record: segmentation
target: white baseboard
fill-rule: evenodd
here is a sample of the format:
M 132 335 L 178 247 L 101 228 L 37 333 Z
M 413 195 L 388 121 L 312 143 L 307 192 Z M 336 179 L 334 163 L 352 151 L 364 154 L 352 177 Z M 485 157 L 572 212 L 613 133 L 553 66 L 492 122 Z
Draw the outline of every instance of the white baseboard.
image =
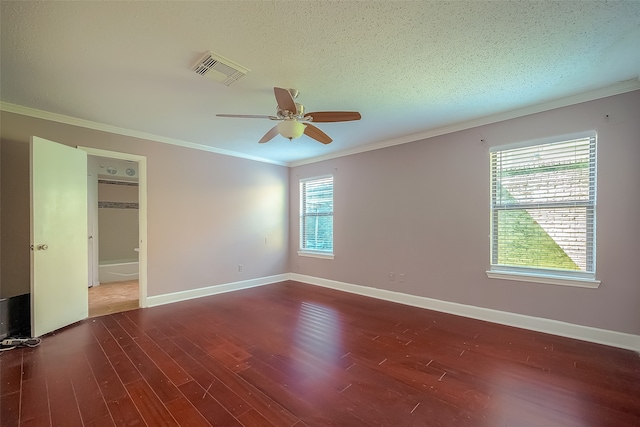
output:
M 152 307 L 182 301 L 229 292 L 275 283 L 285 281 L 289 279 L 288 274 L 280 274 L 271 276 L 224 284 L 166 294 L 147 297 L 146 299 L 147 307 Z
M 579 325 L 548 319 L 445 301 L 386 290 L 293 273 L 286 273 L 277 275 L 183 291 L 162 295 L 147 297 L 147 307 L 151 307 L 265 285 L 290 280 L 398 303 L 510 326 L 612 346 L 640 352 L 640 336 L 636 335 Z
M 293 273 L 288 273 L 288 279 L 304 283 L 338 290 L 389 301 L 461 316 L 516 327 L 617 347 L 640 352 L 640 336 L 636 335 L 589 327 L 558 321 L 496 310 L 450 302 L 375 288 L 341 282 Z

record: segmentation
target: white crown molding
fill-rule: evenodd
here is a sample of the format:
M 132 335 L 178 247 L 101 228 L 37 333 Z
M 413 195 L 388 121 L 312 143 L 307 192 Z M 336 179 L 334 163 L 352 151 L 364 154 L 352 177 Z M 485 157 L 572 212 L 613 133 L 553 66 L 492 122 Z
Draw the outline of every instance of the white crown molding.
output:
M 374 298 L 461 316 L 530 330 L 607 345 L 636 351 L 640 353 L 640 336 L 636 335 L 585 326 L 554 320 L 456 303 L 381 289 L 352 284 L 294 273 L 288 273 L 288 279 L 294 281 L 338 290 Z
M 278 162 L 268 159 L 252 156 L 238 152 L 190 142 L 146 133 L 78 118 L 31 108 L 0 101 L 0 110 L 7 112 L 60 123 L 70 125 L 131 137 L 143 139 L 188 148 L 234 157 L 266 163 L 274 164 L 282 166 L 289 166 L 283 162 Z
M 640 79 L 634 78 L 603 88 L 517 109 L 469 120 L 424 131 L 419 133 L 373 143 L 358 147 L 308 159 L 287 163 L 290 168 L 346 156 L 390 147 L 443 135 L 503 121 L 551 110 L 629 92 L 640 89 Z
M 492 115 L 473 119 L 424 131 L 419 133 L 376 142 L 362 146 L 325 155 L 287 163 L 248 155 L 242 153 L 176 139 L 164 137 L 105 124 L 44 111 L 0 101 L 0 110 L 36 118 L 132 137 L 143 139 L 240 158 L 283 166 L 295 167 L 346 156 L 390 147 L 443 135 L 485 125 L 577 104 L 629 92 L 640 89 L 640 79 L 634 78 L 603 88 L 550 101 Z

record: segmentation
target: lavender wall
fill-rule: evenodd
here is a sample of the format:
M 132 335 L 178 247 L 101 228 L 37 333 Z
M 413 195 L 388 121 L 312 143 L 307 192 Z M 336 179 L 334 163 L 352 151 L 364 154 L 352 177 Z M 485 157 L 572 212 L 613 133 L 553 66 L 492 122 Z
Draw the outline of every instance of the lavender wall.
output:
M 401 145 L 296 167 L 290 170 L 290 266 L 295 273 L 448 301 L 640 335 L 640 277 L 636 269 L 640 261 L 640 90 L 624 94 Z M 594 289 L 490 279 L 484 274 L 489 267 L 489 147 L 592 129 L 598 130 L 597 278 L 603 282 L 598 289 Z M 298 257 L 298 179 L 330 173 L 334 175 L 334 260 Z M 396 281 L 389 281 L 389 272 L 395 272 Z M 399 274 L 404 274 L 404 284 L 399 281 Z
M 0 184 L 2 205 L 2 214 L 0 218 L 0 231 L 2 250 L 0 258 L 0 297 L 7 298 L 25 294 L 30 292 L 30 256 L 29 247 L 30 243 L 29 228 L 30 221 L 29 202 L 29 181 L 28 177 L 29 161 L 29 145 L 8 141 L 0 141 L 1 162 L 0 173 L 2 179 Z M 26 178 L 21 172 L 27 170 Z M 2 123 L 2 128 L 6 124 Z
M 146 156 L 148 173 L 148 296 L 152 296 L 280 274 L 287 272 L 288 214 L 288 175 L 285 167 L 226 156 L 52 122 L 2 111 L 2 141 L 20 144 L 28 142 L 31 134 L 72 146 L 77 145 Z M 11 207 L 25 211 L 28 219 L 28 190 L 22 204 Z M 28 182 L 28 160 L 22 178 Z M 21 235 L 25 236 L 28 248 L 29 233 L 28 226 Z M 3 236 L 3 255 L 9 248 Z M 243 265 L 243 273 L 237 271 L 238 263 Z M 3 222 L 7 207 L 3 204 Z
M 449 301 L 640 335 L 640 280 L 635 269 L 640 260 L 640 90 L 629 93 L 397 146 L 297 167 L 292 169 L 138 139 L 2 112 L 2 144 L 26 144 L 32 134 L 73 146 L 80 145 L 147 156 L 148 166 L 148 296 L 156 295 L 284 273 L 291 271 L 307 275 Z M 591 129 L 598 130 L 598 145 L 597 276 L 603 282 L 598 290 L 489 279 L 484 275 L 489 266 L 489 176 L 488 147 Z M 330 173 L 335 175 L 335 260 L 298 257 L 298 179 Z M 8 181 L 2 176 L 2 223 L 8 218 L 4 192 Z M 28 213 L 28 190 L 21 204 L 17 202 L 10 209 Z M 2 255 L 15 248 L 11 241 L 8 245 L 2 233 Z M 396 273 L 396 281 L 389 281 L 389 272 Z M 2 164 L 10 160 L 3 149 Z M 243 264 L 243 273 L 237 273 L 237 264 Z M 27 169 L 19 179 L 29 179 Z M 28 228 L 23 234 L 28 245 Z M 402 284 L 398 274 L 406 275 Z

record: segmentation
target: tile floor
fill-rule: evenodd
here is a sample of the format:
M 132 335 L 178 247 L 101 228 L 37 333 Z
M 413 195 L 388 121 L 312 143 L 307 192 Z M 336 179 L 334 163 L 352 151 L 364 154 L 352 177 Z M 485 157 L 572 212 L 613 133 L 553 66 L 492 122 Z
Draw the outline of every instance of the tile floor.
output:
M 100 285 L 89 288 L 89 317 L 94 317 L 136 309 L 139 307 L 139 295 L 138 280 L 132 280 L 120 282 L 104 283 Z

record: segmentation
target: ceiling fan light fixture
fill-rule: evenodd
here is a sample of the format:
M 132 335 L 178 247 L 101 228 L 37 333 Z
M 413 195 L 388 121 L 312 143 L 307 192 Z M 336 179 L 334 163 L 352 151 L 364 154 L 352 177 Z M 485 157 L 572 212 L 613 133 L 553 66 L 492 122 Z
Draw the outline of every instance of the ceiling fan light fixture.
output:
M 283 120 L 277 125 L 278 131 L 282 136 L 290 140 L 300 137 L 304 132 L 306 125 L 297 121 L 298 120 Z

